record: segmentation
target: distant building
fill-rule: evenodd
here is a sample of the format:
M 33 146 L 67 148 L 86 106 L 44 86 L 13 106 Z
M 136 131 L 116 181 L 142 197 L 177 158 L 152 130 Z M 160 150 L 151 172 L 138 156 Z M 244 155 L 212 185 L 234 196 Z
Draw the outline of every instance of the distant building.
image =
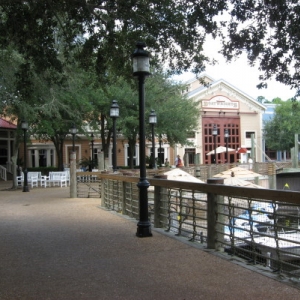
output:
M 15 136 L 15 132 L 17 128 L 18 127 L 14 124 L 2 118 L 0 118 L 0 165 L 7 168 L 8 169 L 10 169 L 11 159 L 12 154 L 13 150 L 13 144 Z
M 216 147 L 222 146 L 226 147 L 225 130 L 229 132 L 228 147 L 233 149 L 227 158 L 225 152 L 216 155 L 216 163 L 228 163 L 247 162 L 249 157 L 258 162 L 264 161 L 263 123 L 263 119 L 269 114 L 268 107 L 260 103 L 230 83 L 222 79 L 216 80 L 204 73 L 202 77 L 206 84 L 201 83 L 196 78 L 187 82 L 187 88 L 186 92 L 188 97 L 200 102 L 200 115 L 197 129 L 190 133 L 189 140 L 193 146 L 176 145 L 173 149 L 166 139 L 157 137 L 155 141 L 155 157 L 159 157 L 163 163 L 167 157 L 173 166 L 176 155 L 181 155 L 186 163 L 185 165 L 194 165 L 197 154 L 200 164 L 210 164 L 215 162 L 215 155 L 206 155 Z M 45 142 L 32 139 L 27 146 L 27 167 L 39 167 L 58 166 L 58 160 L 53 142 Z M 102 143 L 99 132 L 93 132 L 94 136 L 93 146 L 88 135 L 77 135 L 75 141 L 75 148 L 78 167 L 80 167 L 81 161 L 92 158 L 97 162 L 98 155 L 102 150 Z M 14 135 L 15 125 L 11 128 L 6 128 L 3 122 L 0 129 L 0 141 L 1 145 L 0 152 L 0 162 L 5 165 L 10 159 L 11 148 Z M 128 166 L 130 153 L 128 142 L 120 132 L 117 137 L 117 166 Z M 72 149 L 72 136 L 68 134 L 64 141 L 63 152 L 63 160 L 65 167 L 69 166 Z M 139 147 L 138 140 L 133 154 L 134 160 L 134 165 L 139 165 Z M 106 166 L 112 166 L 112 143 L 109 148 Z M 151 141 L 146 141 L 146 155 L 151 157 L 152 145 Z M 215 124 L 217 128 L 216 146 L 211 132 Z M 21 144 L 19 155 L 22 160 L 23 154 L 23 148 Z M 87 134 L 93 133 L 89 129 Z
M 189 164 L 193 164 L 195 155 L 200 154 L 200 163 L 205 164 L 210 164 L 215 162 L 215 156 L 206 154 L 211 151 L 216 147 L 222 146 L 226 147 L 225 130 L 228 130 L 229 135 L 228 142 L 228 147 L 237 150 L 228 153 L 228 161 L 225 153 L 217 154 L 216 163 L 223 163 L 228 162 L 232 163 L 240 161 L 247 162 L 250 155 L 256 161 L 261 162 L 263 157 L 262 132 L 262 116 L 266 107 L 231 84 L 222 79 L 215 80 L 208 75 L 203 75 L 202 79 L 206 84 L 201 83 L 197 78 L 193 79 L 188 82 L 188 97 L 200 102 L 200 107 L 201 115 L 200 115 L 198 128 L 190 139 L 194 146 L 185 147 L 184 145 L 177 145 L 175 149 L 176 153 L 187 156 Z M 216 137 L 216 144 L 215 146 L 212 131 L 214 125 L 217 127 L 218 133 Z M 237 153 L 240 148 L 246 149 L 241 153 Z M 252 134 L 254 144 L 252 145 L 251 138 Z

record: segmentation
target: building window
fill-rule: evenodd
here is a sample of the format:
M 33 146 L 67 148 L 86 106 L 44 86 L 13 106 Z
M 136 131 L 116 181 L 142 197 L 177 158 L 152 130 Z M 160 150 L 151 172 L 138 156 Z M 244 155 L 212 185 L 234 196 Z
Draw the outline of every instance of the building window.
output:
M 130 156 L 131 152 L 130 147 L 127 146 L 126 148 L 127 150 L 127 166 L 130 166 Z M 136 151 L 136 147 L 134 148 L 133 159 L 133 166 L 136 166 L 137 162 Z
M 33 168 L 36 167 L 35 160 L 35 150 L 34 150 L 29 151 L 31 152 L 31 165 Z
M 252 132 L 248 131 L 244 134 L 247 135 L 244 137 L 251 139 L 251 138 L 252 133 L 255 138 L 255 132 Z
M 39 151 L 39 167 L 46 167 L 47 165 L 47 157 L 46 155 L 47 151 L 43 149 L 42 149 L 40 150 Z
M 195 148 L 186 148 L 185 151 L 185 155 L 186 155 L 188 160 L 188 164 L 190 165 L 193 164 L 191 165 L 195 164 L 195 155 L 196 153 Z
M 54 166 L 54 151 L 52 148 L 50 151 L 50 166 Z
M 165 149 L 163 147 L 159 147 L 157 151 L 158 151 L 158 156 L 157 154 L 158 158 L 158 162 L 157 162 L 159 166 L 163 164 L 164 164 L 165 158 L 164 159 L 165 155 L 164 153 Z

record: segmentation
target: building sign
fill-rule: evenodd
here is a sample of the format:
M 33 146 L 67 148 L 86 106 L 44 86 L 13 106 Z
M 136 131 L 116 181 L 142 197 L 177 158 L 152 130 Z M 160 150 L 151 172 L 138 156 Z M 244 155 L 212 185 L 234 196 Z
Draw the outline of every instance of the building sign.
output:
M 208 100 L 203 100 L 202 103 L 202 107 L 205 108 L 226 109 L 239 109 L 239 102 L 237 101 L 232 101 L 226 97 L 222 96 L 216 96 Z

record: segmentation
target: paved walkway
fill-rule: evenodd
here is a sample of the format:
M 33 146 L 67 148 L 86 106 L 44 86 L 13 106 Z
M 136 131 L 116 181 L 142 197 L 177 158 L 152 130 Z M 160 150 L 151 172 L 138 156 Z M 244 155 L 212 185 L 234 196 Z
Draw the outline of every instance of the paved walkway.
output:
M 112 212 L 99 208 L 99 199 L 69 199 L 69 188 L 35 188 L 26 193 L 20 189 L 16 191 L 3 190 L 3 184 L 0 186 L 0 300 L 31 299 L 35 300 L 118 299 L 187 299 L 239 299 L 281 299 L 300 299 L 300 290 L 253 271 L 208 252 L 199 249 L 153 230 L 153 238 L 139 238 L 135 236 L 137 222 Z

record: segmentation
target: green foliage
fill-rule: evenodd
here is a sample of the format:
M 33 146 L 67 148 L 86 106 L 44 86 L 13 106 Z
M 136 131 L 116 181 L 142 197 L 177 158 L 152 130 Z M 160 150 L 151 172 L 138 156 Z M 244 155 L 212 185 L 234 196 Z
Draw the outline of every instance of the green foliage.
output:
M 42 175 L 44 175 L 48 176 L 49 174 L 49 172 L 54 171 L 58 171 L 58 168 L 56 167 L 30 167 L 32 168 L 28 168 L 28 172 L 41 172 Z
M 74 1 L 58 0 L 44 1 L 29 0 L 25 1 L 2 1 L 0 8 L 0 44 L 5 47 L 11 43 L 15 45 L 17 51 L 25 56 L 38 74 L 50 69 L 62 72 L 64 65 L 64 61 L 70 61 L 70 53 L 76 53 L 75 59 L 80 61 L 83 68 L 88 69 L 92 66 L 96 71 L 101 81 L 106 82 L 107 73 L 114 73 L 129 79 L 132 70 L 130 57 L 137 41 L 144 40 L 153 54 L 152 63 L 159 66 L 163 62 L 166 67 L 174 72 L 180 72 L 192 68 L 197 72 L 201 72 L 207 59 L 202 52 L 206 33 L 217 34 L 217 24 L 212 18 L 226 8 L 226 3 L 222 1 L 195 1 L 191 4 L 187 1 L 170 0 L 162 1 L 125 1 L 121 0 L 111 1 L 99 1 L 95 0 L 83 1 Z M 61 59 L 62 55 L 66 59 Z
M 264 127 L 264 134 L 266 142 L 267 147 L 274 150 L 290 150 L 294 145 L 294 137 L 296 133 L 300 133 L 300 123 L 296 120 L 300 120 L 300 103 L 290 100 L 278 102 L 279 102 L 276 107 L 274 116 L 270 121 L 265 122 Z
M 300 95 L 299 84 L 300 86 L 300 52 L 299 48 L 300 38 L 299 32 L 300 16 L 300 5 L 299 1 L 291 0 L 280 1 L 268 0 L 263 1 L 255 0 L 241 0 L 237 1 L 226 1 L 231 3 L 230 9 L 227 10 L 231 17 L 227 22 L 222 21 L 224 26 L 229 29 L 223 33 L 223 48 L 222 52 L 228 60 L 234 59 L 246 51 L 248 60 L 251 65 L 258 63 L 261 74 L 259 88 L 267 87 L 267 80 L 273 77 L 278 81 L 298 90 L 298 95 Z

